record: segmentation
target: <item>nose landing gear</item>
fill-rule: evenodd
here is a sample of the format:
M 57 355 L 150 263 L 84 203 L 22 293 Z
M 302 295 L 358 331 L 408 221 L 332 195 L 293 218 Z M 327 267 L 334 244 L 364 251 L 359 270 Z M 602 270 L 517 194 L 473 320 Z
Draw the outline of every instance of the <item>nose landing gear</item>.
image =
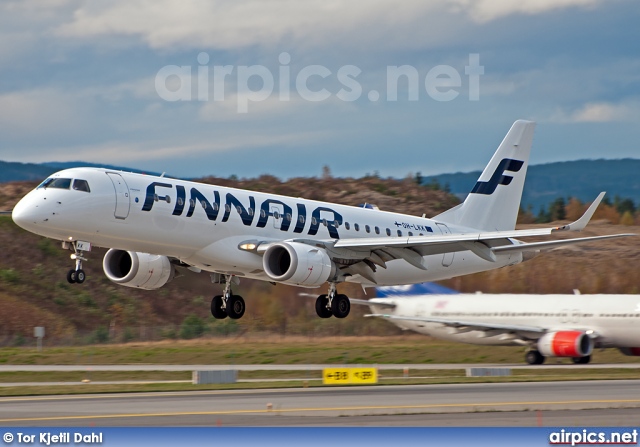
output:
M 63 242 L 63 248 L 69 249 L 74 251 L 74 253 L 70 255 L 70 259 L 75 260 L 75 269 L 72 269 L 67 272 L 67 281 L 72 284 L 74 283 L 81 284 L 85 281 L 86 275 L 82 267 L 82 262 L 88 260 L 83 255 L 85 248 L 88 252 L 90 249 L 90 244 L 85 242 L 77 241 L 73 241 L 69 242 Z

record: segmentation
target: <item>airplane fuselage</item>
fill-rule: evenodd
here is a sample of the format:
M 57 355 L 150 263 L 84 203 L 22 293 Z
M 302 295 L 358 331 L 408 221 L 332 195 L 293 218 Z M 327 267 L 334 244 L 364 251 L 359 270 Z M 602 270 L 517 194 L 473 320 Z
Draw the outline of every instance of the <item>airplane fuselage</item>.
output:
M 54 239 L 87 241 L 97 246 L 169 256 L 202 270 L 263 280 L 269 280 L 263 269 L 262 256 L 238 248 L 242 243 L 253 240 L 262 241 L 302 240 L 308 243 L 317 240 L 337 240 L 341 238 L 379 238 L 383 241 L 391 238 L 465 233 L 470 230 L 430 219 L 376 210 L 243 190 L 174 179 L 93 168 L 75 168 L 58 172 L 50 178 L 59 179 L 86 180 L 91 192 L 42 186 L 28 194 L 14 209 L 14 218 L 19 218 L 22 226 L 38 234 Z M 378 285 L 406 284 L 447 278 L 519 263 L 523 260 L 521 252 L 497 256 L 496 262 L 487 262 L 467 250 L 426 256 L 427 271 L 421 270 L 401 260 L 389 261 L 386 269 L 378 268 L 376 279 Z M 354 259 L 361 258 L 363 253 L 353 250 Z M 357 282 L 373 285 L 362 277 Z M 339 255 L 345 258 L 345 249 Z
M 571 295 L 456 294 L 452 295 L 428 295 L 370 299 L 373 312 L 387 315 L 468 322 L 517 328 L 518 326 L 544 328 L 547 332 L 562 331 L 588 331 L 596 338 L 595 347 L 626 347 L 631 348 L 640 346 L 640 295 Z M 456 327 L 438 322 L 415 321 L 392 319 L 393 324 L 405 329 L 451 341 L 482 345 L 522 345 L 520 337 L 512 337 L 508 330 L 471 330 L 462 326 Z M 393 309 L 376 306 L 375 302 L 396 304 Z M 535 339 L 541 335 L 530 333 L 531 339 Z M 527 335 L 526 331 L 514 331 Z

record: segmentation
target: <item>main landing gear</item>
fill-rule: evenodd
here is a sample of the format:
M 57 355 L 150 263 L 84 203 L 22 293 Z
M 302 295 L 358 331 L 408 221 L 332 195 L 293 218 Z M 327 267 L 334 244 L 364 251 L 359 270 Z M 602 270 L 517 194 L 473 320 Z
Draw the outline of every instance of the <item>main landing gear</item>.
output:
M 83 251 L 78 249 L 78 245 L 76 241 L 70 242 L 63 242 L 63 248 L 73 249 L 74 253 L 70 255 L 71 259 L 75 261 L 75 269 L 72 269 L 67 272 L 67 281 L 72 284 L 75 283 L 80 284 L 84 282 L 86 278 L 86 274 L 82 268 L 82 262 L 88 260 L 83 257 Z
M 232 294 L 231 288 L 231 284 L 233 280 L 233 276 L 223 275 L 212 275 L 212 282 L 220 282 L 224 281 L 225 285 L 222 295 L 218 295 L 214 296 L 211 302 L 211 313 L 214 318 L 221 319 L 228 317 L 232 319 L 239 319 L 244 315 L 246 307 L 244 300 L 241 296 Z
M 329 318 L 334 315 L 337 318 L 345 318 L 350 313 L 350 302 L 348 297 L 343 294 L 337 294 L 335 283 L 330 283 L 328 295 L 323 294 L 318 297 L 316 301 L 315 307 L 317 315 L 321 318 Z
M 539 365 L 544 363 L 545 357 L 538 351 L 533 349 L 526 352 L 525 357 L 526 362 L 531 365 Z M 588 364 L 591 359 L 591 355 L 580 357 L 572 357 L 571 359 L 574 364 Z
M 530 350 L 526 352 L 525 357 L 526 362 L 531 365 L 539 365 L 544 363 L 545 359 L 545 358 L 539 351 L 535 350 Z

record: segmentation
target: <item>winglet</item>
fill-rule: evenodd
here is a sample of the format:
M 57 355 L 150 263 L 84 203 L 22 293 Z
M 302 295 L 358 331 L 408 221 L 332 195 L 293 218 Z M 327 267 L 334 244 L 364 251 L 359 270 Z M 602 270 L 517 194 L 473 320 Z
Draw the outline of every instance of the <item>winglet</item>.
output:
M 554 229 L 554 231 L 580 231 L 584 229 L 592 217 L 603 198 L 606 192 L 601 192 L 593 202 L 582 216 L 576 221 L 570 224 Z

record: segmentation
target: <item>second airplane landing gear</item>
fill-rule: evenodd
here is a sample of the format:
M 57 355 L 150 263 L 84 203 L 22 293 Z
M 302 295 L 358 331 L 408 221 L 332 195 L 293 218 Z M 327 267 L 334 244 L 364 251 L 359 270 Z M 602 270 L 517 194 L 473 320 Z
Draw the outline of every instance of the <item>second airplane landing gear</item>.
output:
M 529 350 L 525 355 L 525 359 L 528 364 L 532 365 L 536 365 L 543 364 L 545 360 L 545 358 L 539 351 L 535 350 Z
M 222 295 L 217 295 L 213 297 L 211 304 L 211 312 L 213 317 L 217 319 L 225 319 L 227 316 L 232 319 L 239 319 L 244 315 L 246 308 L 244 300 L 241 296 L 232 294 L 231 288 L 232 276 L 224 276 L 225 287 Z M 212 276 L 212 281 L 216 282 L 213 275 Z
M 336 285 L 331 282 L 328 295 L 321 295 L 317 298 L 315 307 L 317 315 L 321 318 L 329 318 L 333 315 L 337 318 L 345 318 L 350 313 L 350 302 L 348 297 L 343 294 L 336 294 Z

